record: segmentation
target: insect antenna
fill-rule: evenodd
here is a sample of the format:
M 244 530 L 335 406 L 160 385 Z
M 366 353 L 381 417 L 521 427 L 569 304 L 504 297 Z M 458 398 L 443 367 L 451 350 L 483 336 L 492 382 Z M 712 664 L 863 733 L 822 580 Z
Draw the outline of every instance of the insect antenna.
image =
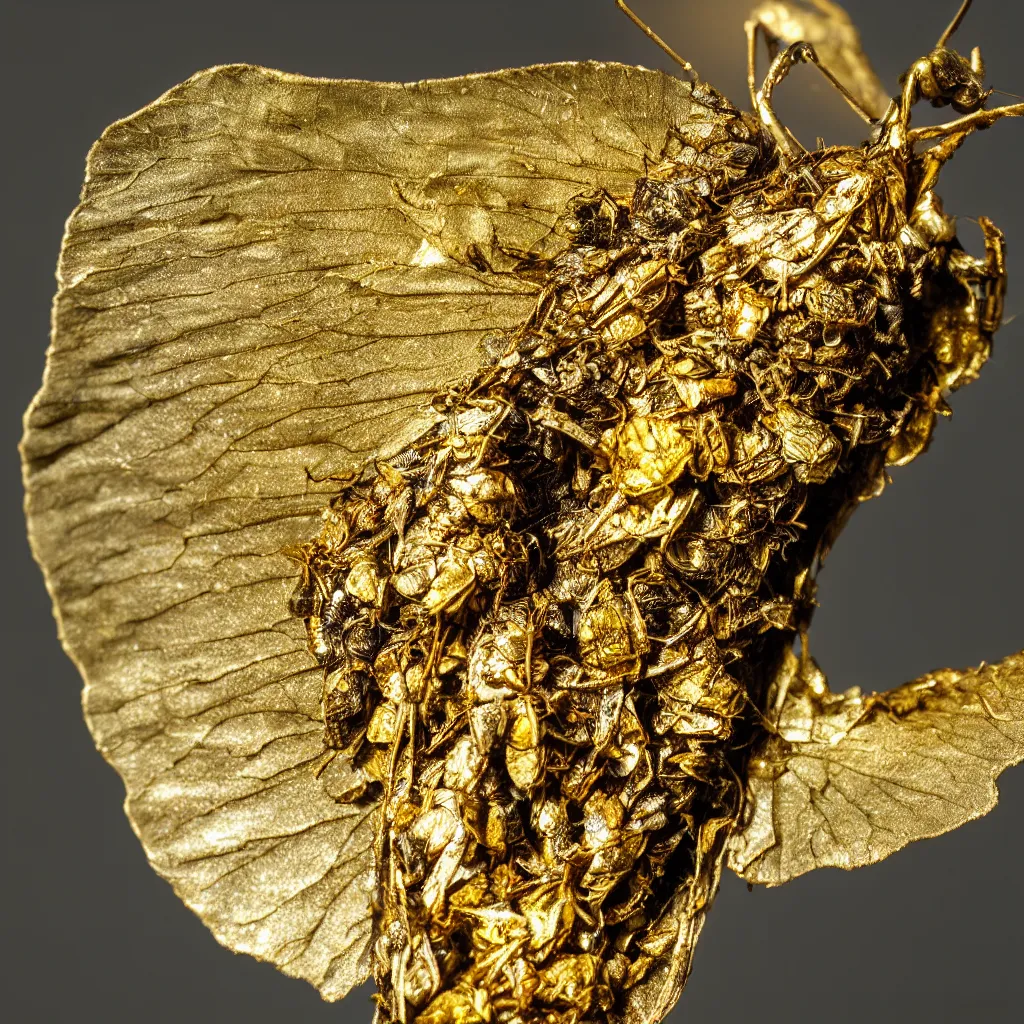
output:
M 629 17 L 632 22 L 642 31 L 676 63 L 695 79 L 698 77 L 696 72 L 692 65 L 683 58 L 656 33 L 622 0 L 616 0 L 616 6 Z
M 963 1 L 957 13 L 940 37 L 936 45 L 937 50 L 945 47 L 949 40 L 958 29 L 973 3 L 973 0 L 963 0 Z

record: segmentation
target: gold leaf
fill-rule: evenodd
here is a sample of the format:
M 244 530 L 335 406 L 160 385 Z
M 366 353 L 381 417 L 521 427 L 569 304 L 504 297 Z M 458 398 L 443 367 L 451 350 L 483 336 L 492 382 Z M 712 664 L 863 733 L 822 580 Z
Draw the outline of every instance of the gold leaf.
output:
M 327 999 L 338 999 L 367 975 L 372 826 L 368 810 L 334 801 L 352 787 L 335 765 L 315 779 L 322 742 L 319 674 L 307 652 L 302 623 L 287 611 L 296 568 L 281 552 L 315 534 L 320 510 L 337 487 L 328 477 L 352 471 L 373 455 L 396 450 L 432 422 L 424 403 L 444 385 L 479 364 L 478 343 L 490 332 L 518 325 L 535 305 L 536 287 L 502 270 L 511 252 L 558 252 L 557 219 L 575 194 L 596 189 L 624 192 L 661 152 L 669 124 L 687 118 L 690 86 L 659 73 L 604 63 L 554 65 L 410 85 L 307 79 L 249 66 L 227 66 L 201 73 L 135 115 L 110 127 L 91 152 L 82 202 L 68 223 L 45 384 L 28 414 L 22 450 L 31 541 L 53 597 L 64 645 L 86 678 L 85 711 L 98 746 L 126 782 L 128 813 L 152 863 L 222 942 L 313 982 Z
M 937 836 L 990 811 L 997 801 L 996 776 L 1024 758 L 1024 651 L 994 665 L 966 671 L 940 670 L 885 694 L 864 698 L 856 689 L 844 695 L 831 695 L 819 673 L 801 675 L 795 657 L 791 657 L 780 684 L 789 690 L 778 722 L 778 735 L 767 739 L 751 757 L 745 828 L 731 839 L 729 865 L 749 882 L 775 886 L 818 867 L 831 866 L 850 869 L 878 861 L 916 840 Z

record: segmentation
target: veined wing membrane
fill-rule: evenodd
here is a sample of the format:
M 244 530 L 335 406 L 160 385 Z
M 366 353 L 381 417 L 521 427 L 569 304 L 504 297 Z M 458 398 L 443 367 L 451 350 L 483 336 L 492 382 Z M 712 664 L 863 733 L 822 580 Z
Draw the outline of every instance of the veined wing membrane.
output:
M 27 418 L 23 450 L 31 540 L 51 590 L 65 646 L 86 678 L 85 707 L 97 744 L 126 781 L 128 813 L 154 865 L 227 946 L 267 959 L 337 999 L 367 975 L 372 812 L 332 800 L 332 780 L 313 778 L 321 748 L 320 681 L 287 601 L 297 570 L 281 550 L 311 537 L 337 476 L 413 437 L 429 424 L 429 396 L 479 363 L 477 344 L 488 333 L 521 323 L 535 304 L 535 287 L 507 272 L 507 252 L 557 248 L 556 220 L 574 194 L 598 188 L 624 195 L 662 151 L 669 125 L 687 118 L 690 86 L 658 72 L 593 63 L 554 65 L 410 85 L 314 80 L 247 66 L 220 67 L 198 75 L 106 132 L 90 155 L 82 201 L 67 226 L 45 383 Z
M 995 664 L 964 671 L 942 669 L 880 696 L 830 695 L 822 676 L 815 669 L 810 680 L 802 680 L 795 657 L 789 665 L 789 692 L 778 723 L 779 734 L 768 738 L 751 757 L 745 829 L 731 839 L 730 865 L 749 882 L 775 886 L 815 868 L 829 866 L 849 869 L 876 862 L 914 841 L 939 835 L 990 811 L 997 801 L 996 776 L 1024 758 L 1024 651 Z

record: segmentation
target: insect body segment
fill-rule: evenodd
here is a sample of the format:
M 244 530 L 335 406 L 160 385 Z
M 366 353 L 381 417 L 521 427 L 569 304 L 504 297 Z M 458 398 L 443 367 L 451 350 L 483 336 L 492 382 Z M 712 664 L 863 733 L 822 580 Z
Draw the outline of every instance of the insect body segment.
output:
M 406 451 L 345 486 L 324 515 L 322 531 L 300 552 L 305 574 L 292 607 L 307 620 L 311 650 L 324 669 L 325 744 L 349 763 L 358 781 L 345 798 L 377 800 L 374 970 L 381 1020 L 519 1024 L 660 1019 L 684 983 L 702 917 L 716 890 L 726 840 L 742 814 L 741 776 L 750 739 L 768 714 L 774 676 L 814 606 L 813 574 L 850 509 L 882 489 L 886 464 L 907 462 L 925 448 L 946 391 L 974 379 L 1000 318 L 1004 276 L 1002 237 L 986 220 L 986 258 L 966 255 L 933 190 L 936 175 L 971 127 L 954 130 L 936 149 L 917 155 L 907 141 L 908 103 L 938 96 L 977 112 L 971 77 L 952 89 L 935 53 L 911 75 L 877 142 L 805 153 L 770 115 L 770 87 L 759 92 L 761 119 L 741 114 L 703 83 L 694 83 L 691 116 L 667 139 L 663 158 L 628 196 L 581 195 L 562 218 L 571 243 L 556 258 L 525 260 L 518 272 L 544 284 L 533 315 L 517 329 L 488 340 L 489 365 L 436 399 L 437 425 Z

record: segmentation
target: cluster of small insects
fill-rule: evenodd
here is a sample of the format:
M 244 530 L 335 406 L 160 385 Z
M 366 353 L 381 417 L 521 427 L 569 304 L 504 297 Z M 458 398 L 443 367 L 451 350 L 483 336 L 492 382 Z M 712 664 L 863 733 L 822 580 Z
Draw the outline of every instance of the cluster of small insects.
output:
M 377 802 L 374 966 L 380 1016 L 389 1021 L 577 1024 L 618 1018 L 657 965 L 679 948 L 679 921 L 696 918 L 715 893 L 724 842 L 743 811 L 739 780 L 749 739 L 777 696 L 769 684 L 781 657 L 810 619 L 815 570 L 849 511 L 883 486 L 886 465 L 908 462 L 926 446 L 945 393 L 977 375 L 999 322 L 1004 273 L 1001 235 L 985 221 L 986 257 L 965 253 L 933 190 L 938 171 L 972 129 L 991 122 L 979 67 L 942 46 L 914 67 L 870 144 L 805 152 L 773 116 L 770 93 L 793 63 L 815 55 L 796 45 L 777 56 L 748 116 L 696 81 L 687 121 L 669 136 L 662 159 L 628 196 L 584 195 L 567 210 L 559 229 L 572 243 L 553 260 L 525 259 L 518 272 L 542 285 L 534 314 L 518 330 L 488 339 L 486 367 L 435 400 L 437 425 L 401 454 L 346 484 L 324 514 L 320 535 L 296 553 L 305 569 L 292 609 L 306 620 L 313 654 L 324 668 L 325 745 L 352 769 L 345 800 Z M 909 108 L 921 98 L 954 105 L 967 116 L 942 130 L 909 128 Z M 915 143 L 930 137 L 939 145 L 915 155 Z

